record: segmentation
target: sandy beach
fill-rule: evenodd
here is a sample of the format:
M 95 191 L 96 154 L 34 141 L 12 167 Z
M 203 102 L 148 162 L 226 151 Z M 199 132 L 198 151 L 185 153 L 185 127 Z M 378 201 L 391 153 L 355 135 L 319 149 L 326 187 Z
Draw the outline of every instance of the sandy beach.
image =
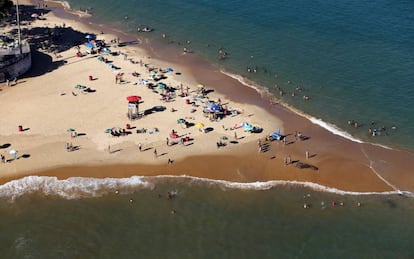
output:
M 50 52 L 41 48 L 42 39 L 32 46 L 32 70 L 17 80 L 17 85 L 7 86 L 4 82 L 0 86 L 0 102 L 2 111 L 0 127 L 1 152 L 9 162 L 0 164 L 0 179 L 2 183 L 29 175 L 41 175 L 56 176 L 61 179 L 73 176 L 94 177 L 127 177 L 135 175 L 187 175 L 205 178 L 241 182 L 261 182 L 273 180 L 307 181 L 342 190 L 361 192 L 404 191 L 414 191 L 414 177 L 411 173 L 414 165 L 414 156 L 411 152 L 388 149 L 370 144 L 354 142 L 333 134 L 278 104 L 269 104 L 269 100 L 236 80 L 225 75 L 212 66 L 187 53 L 160 56 L 161 51 L 150 51 L 146 42 L 139 39 L 134 40 L 89 26 L 78 16 L 57 17 L 54 13 L 56 7 L 50 5 L 51 12 L 44 13 L 44 19 L 35 19 L 28 25 L 23 26 L 26 32 L 25 37 L 34 40 L 49 27 L 53 35 L 60 35 L 58 41 L 62 46 L 58 51 Z M 96 40 L 104 40 L 111 52 L 118 54 L 91 53 L 85 44 L 87 34 L 96 35 Z M 209 102 L 224 107 L 227 113 L 220 120 L 212 120 L 202 112 L 210 106 Z M 138 107 L 140 119 L 128 120 L 128 96 L 140 96 Z M 286 141 L 267 141 L 267 137 L 279 128 Z M 246 123 L 264 130 L 255 134 L 245 130 Z M 163 99 L 161 94 L 168 94 L 165 88 L 173 89 L 169 98 Z M 9 152 L 18 149 L 17 160 Z M 177 134 L 177 139 L 171 136 L 173 129 Z M 66 148 L 68 144 L 75 148 L 71 151 Z M 216 145 L 220 141 L 226 145 L 220 147 Z M 149 82 L 154 85 L 153 90 L 148 87 Z M 5 32 L 13 27 L 4 27 Z M 182 118 L 188 125 L 179 122 Z M 20 125 L 24 131 L 18 131 Z

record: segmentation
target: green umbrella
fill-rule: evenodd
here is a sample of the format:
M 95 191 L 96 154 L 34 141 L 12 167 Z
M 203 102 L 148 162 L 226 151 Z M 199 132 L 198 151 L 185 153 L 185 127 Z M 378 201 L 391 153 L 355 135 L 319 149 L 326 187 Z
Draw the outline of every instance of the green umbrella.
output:
M 67 131 L 68 132 L 72 132 L 76 130 L 72 128 L 68 128 Z
M 167 84 L 162 83 L 158 83 L 157 86 L 159 89 L 165 89 L 166 85 Z
M 182 124 L 180 123 L 185 123 L 185 119 L 181 118 L 177 120 L 177 123 Z

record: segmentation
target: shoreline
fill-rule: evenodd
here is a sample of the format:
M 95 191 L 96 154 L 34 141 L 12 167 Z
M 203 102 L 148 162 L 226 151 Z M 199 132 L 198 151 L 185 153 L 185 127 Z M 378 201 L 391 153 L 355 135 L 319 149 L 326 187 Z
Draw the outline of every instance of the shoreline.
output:
M 176 161 L 171 165 L 166 165 L 164 161 L 156 161 L 145 164 L 135 161 L 134 146 L 128 144 L 131 140 L 122 141 L 115 144 L 123 147 L 121 153 L 128 149 L 130 153 L 124 157 L 116 153 L 111 159 L 103 151 L 104 146 L 97 146 L 87 140 L 82 140 L 82 151 L 84 146 L 88 148 L 87 158 L 78 155 L 68 161 L 63 156 L 48 167 L 61 167 L 54 170 L 40 164 L 34 168 L 29 164 L 32 158 L 24 160 L 26 169 L 16 165 L 19 161 L 12 162 L 8 171 L 10 175 L 1 177 L 1 182 L 19 178 L 25 175 L 55 175 L 62 179 L 73 176 L 96 177 L 129 177 L 135 175 L 137 169 L 144 171 L 143 175 L 159 175 L 165 172 L 172 175 L 182 175 L 184 170 L 188 175 L 210 179 L 250 182 L 280 180 L 312 182 L 343 190 L 367 192 L 374 191 L 389 191 L 394 189 L 377 177 L 376 172 L 398 189 L 414 191 L 414 186 L 409 175 L 413 154 L 398 150 L 384 150 L 380 147 L 372 147 L 367 143 L 355 143 L 333 134 L 295 113 L 288 108 L 280 105 L 269 106 L 268 101 L 262 98 L 258 92 L 243 85 L 235 79 L 221 73 L 205 62 L 201 64 L 199 58 L 187 55 L 173 63 L 185 75 L 190 75 L 185 81 L 194 85 L 199 82 L 215 90 L 217 95 L 239 107 L 246 107 L 260 115 L 256 121 L 260 124 L 267 124 L 269 128 L 264 127 L 264 133 L 256 137 L 247 136 L 237 145 L 229 146 L 224 150 L 216 151 L 215 147 L 207 152 L 202 145 L 195 144 L 192 152 L 178 151 Z M 276 124 L 283 128 L 285 134 L 291 134 L 298 129 L 311 137 L 308 141 L 294 143 L 287 147 L 271 142 L 271 152 L 258 155 L 256 145 L 257 137 L 264 138 L 265 134 L 276 129 Z M 317 154 L 311 161 L 320 169 L 314 172 L 307 169 L 298 169 L 293 166 L 283 166 L 282 157 L 289 154 L 302 160 L 304 151 L 310 149 Z M 54 140 L 41 143 L 54 151 L 64 144 L 57 135 Z M 32 81 L 44 79 L 43 83 L 51 79 L 45 77 L 57 72 L 69 64 L 65 64 L 51 73 L 28 79 Z M 138 45 L 127 50 L 129 56 L 145 56 L 142 51 L 134 52 L 142 46 Z M 42 138 L 37 136 L 20 137 L 12 135 L 12 140 L 26 143 L 31 138 Z M 172 53 L 164 59 L 153 61 L 170 64 L 176 53 Z M 70 20 L 54 17 L 57 21 L 71 24 Z M 158 147 L 164 141 L 159 139 L 152 142 Z M 268 118 L 267 111 L 276 122 L 267 122 Z M 34 146 L 29 152 L 35 154 L 39 147 Z M 200 140 L 196 139 L 205 145 L 212 140 Z M 224 88 L 218 88 L 219 84 L 227 86 Z M 251 118 L 244 115 L 243 121 Z M 151 155 L 146 154 L 146 163 Z M 405 164 L 398 164 L 402 161 L 410 161 Z M 204 155 L 194 157 L 194 153 Z M 7 92 L 0 93 L 0 98 Z M 71 163 L 72 167 L 64 167 Z M 243 169 L 235 168 L 235 164 Z M 1 135 L 10 130 L 6 129 Z M 387 161 L 385 165 L 380 161 Z M 93 169 L 87 165 L 94 165 Z M 128 172 L 118 173 L 123 170 Z M 242 146 L 244 151 L 239 150 Z

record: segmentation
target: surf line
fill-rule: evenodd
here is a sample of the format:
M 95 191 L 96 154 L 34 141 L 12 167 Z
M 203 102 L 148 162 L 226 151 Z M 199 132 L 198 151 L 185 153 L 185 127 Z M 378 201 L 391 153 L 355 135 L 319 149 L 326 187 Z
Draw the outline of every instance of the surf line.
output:
M 374 162 L 375 161 L 370 160 L 369 156 L 368 155 L 364 149 L 364 148 L 361 144 L 361 151 L 369 162 L 369 167 L 375 175 L 379 178 L 385 183 L 392 188 L 392 189 L 400 194 L 403 194 L 403 191 L 399 190 L 396 186 L 392 184 L 384 178 L 375 170 L 373 166 Z

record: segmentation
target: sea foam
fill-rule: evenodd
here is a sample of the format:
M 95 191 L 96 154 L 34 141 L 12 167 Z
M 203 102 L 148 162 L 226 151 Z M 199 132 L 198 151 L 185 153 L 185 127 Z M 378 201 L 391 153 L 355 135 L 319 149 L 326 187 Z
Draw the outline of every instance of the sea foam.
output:
M 113 193 L 126 194 L 141 190 L 153 190 L 157 184 L 173 180 L 181 184 L 215 186 L 225 189 L 233 189 L 259 191 L 265 191 L 274 188 L 288 186 L 302 188 L 307 188 L 315 191 L 333 193 L 343 195 L 403 195 L 407 197 L 414 197 L 414 193 L 403 191 L 377 192 L 358 192 L 346 191 L 309 182 L 277 180 L 262 182 L 252 182 L 246 183 L 221 180 L 215 180 L 184 175 L 178 176 L 161 175 L 159 176 L 134 176 L 127 178 L 97 178 L 73 177 L 61 180 L 56 177 L 44 176 L 29 176 L 8 182 L 0 186 L 0 197 L 6 198 L 12 201 L 25 195 L 38 194 L 48 196 L 57 196 L 66 199 L 75 199 L 101 197 Z
M 68 199 L 73 199 L 93 197 L 99 197 L 112 192 L 118 191 L 121 193 L 126 193 L 140 189 L 151 189 L 154 187 L 152 183 L 141 180 L 141 177 L 135 176 L 128 178 L 96 178 L 76 177 L 60 180 L 56 177 L 44 176 L 28 176 L 26 177 L 8 182 L 0 186 L 0 197 L 6 197 L 13 200 L 24 195 L 37 193 L 47 195 L 57 196 Z
M 359 139 L 354 137 L 348 133 L 338 128 L 336 125 L 330 124 L 320 119 L 318 119 L 314 117 L 310 117 L 309 119 L 312 123 L 317 125 L 323 128 L 336 135 L 338 135 L 349 140 L 359 143 L 364 143 L 363 141 Z

